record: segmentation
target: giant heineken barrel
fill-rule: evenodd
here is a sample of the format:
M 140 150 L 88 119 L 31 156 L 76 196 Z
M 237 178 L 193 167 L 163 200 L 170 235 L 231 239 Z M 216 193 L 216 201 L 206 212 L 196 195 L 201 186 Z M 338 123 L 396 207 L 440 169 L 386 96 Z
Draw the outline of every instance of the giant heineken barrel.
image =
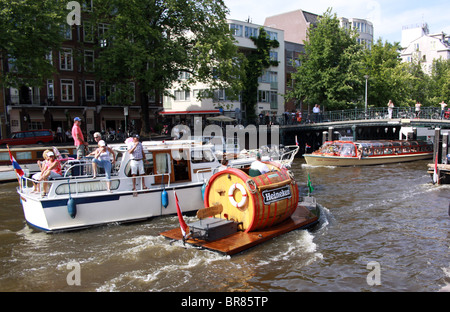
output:
M 219 172 L 211 177 L 205 190 L 205 196 L 204 201 L 205 207 L 222 206 L 221 218 L 232 220 L 240 223 L 240 229 L 249 232 L 262 229 L 267 228 L 282 222 L 290 217 L 296 209 L 299 201 L 299 192 L 294 180 L 286 169 L 278 167 L 276 163 L 265 163 L 274 171 L 254 177 L 250 177 L 245 170 L 230 168 Z

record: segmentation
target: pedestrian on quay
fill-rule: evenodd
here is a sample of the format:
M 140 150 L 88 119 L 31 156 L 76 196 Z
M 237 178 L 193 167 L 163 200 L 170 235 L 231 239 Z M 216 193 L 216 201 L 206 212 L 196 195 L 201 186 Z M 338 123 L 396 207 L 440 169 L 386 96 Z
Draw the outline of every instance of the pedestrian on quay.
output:
M 80 159 L 86 155 L 86 148 L 88 144 L 84 139 L 84 137 L 82 131 L 80 127 L 81 123 L 81 119 L 79 117 L 75 117 L 74 119 L 74 123 L 72 129 L 72 137 L 74 141 L 74 145 L 76 146 L 77 152 L 77 159 Z

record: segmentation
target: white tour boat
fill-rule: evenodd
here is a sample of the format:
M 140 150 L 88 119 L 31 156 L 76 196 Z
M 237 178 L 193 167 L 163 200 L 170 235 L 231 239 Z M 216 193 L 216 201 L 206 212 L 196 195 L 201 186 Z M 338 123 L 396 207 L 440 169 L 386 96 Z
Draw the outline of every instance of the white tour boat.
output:
M 97 178 L 93 180 L 91 159 L 70 160 L 65 163 L 63 170 L 63 177 L 40 183 L 43 191 L 43 183 L 49 183 L 48 192 L 44 197 L 41 193 L 33 193 L 33 183 L 38 182 L 25 177 L 18 190 L 26 221 L 33 227 L 46 232 L 54 232 L 80 229 L 103 224 L 133 222 L 159 216 L 177 214 L 174 196 L 176 192 L 181 208 L 185 212 L 196 211 L 204 207 L 202 194 L 207 181 L 220 168 L 220 163 L 209 146 L 191 141 L 153 141 L 143 142 L 143 146 L 146 157 L 145 168 L 145 175 L 136 177 L 136 189 L 133 190 L 132 177 L 130 171 L 130 155 L 125 144 L 108 145 L 114 150 L 116 163 L 112 170 L 110 192 L 107 191 L 104 174 L 98 173 Z M 246 162 L 242 160 L 238 165 L 243 166 L 251 164 L 252 158 L 248 158 Z M 145 180 L 144 189 L 141 179 Z

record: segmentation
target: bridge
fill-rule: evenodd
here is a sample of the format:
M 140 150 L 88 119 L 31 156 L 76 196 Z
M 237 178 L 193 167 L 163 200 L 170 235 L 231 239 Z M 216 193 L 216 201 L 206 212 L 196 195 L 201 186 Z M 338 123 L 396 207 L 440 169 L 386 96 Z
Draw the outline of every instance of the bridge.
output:
M 434 136 L 434 128 L 450 129 L 450 110 L 441 117 L 441 113 L 440 108 L 434 107 L 427 107 L 422 109 L 418 114 L 410 108 L 395 108 L 392 113 L 392 118 L 389 118 L 389 114 L 387 108 L 373 108 L 366 111 L 362 109 L 331 111 L 318 116 L 305 116 L 300 122 L 292 118 L 292 114 L 287 119 L 287 115 L 281 116 L 277 116 L 277 122 L 280 127 L 280 143 L 286 145 L 294 145 L 296 135 L 301 149 L 299 154 L 304 153 L 306 145 L 311 147 L 306 151 L 310 152 L 320 147 L 324 140 L 337 139 L 340 137 L 346 137 L 355 140 L 388 139 L 399 139 L 402 133 L 406 136 L 408 131 L 412 131 L 416 136 L 421 137 Z

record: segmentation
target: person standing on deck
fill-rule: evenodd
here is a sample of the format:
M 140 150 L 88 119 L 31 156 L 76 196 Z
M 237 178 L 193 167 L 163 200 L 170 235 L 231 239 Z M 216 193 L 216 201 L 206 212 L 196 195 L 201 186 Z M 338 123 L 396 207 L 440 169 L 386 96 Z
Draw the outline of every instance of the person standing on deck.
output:
M 135 191 L 136 180 L 135 175 L 145 175 L 144 164 L 144 160 L 146 161 L 144 150 L 141 142 L 139 142 L 139 135 L 135 134 L 133 137 L 133 142 L 128 152 L 131 156 L 130 157 L 131 161 L 130 163 L 133 185 L 133 191 Z M 144 178 L 142 176 L 142 188 L 147 189 Z
M 80 159 L 86 155 L 85 153 L 86 147 L 89 143 L 85 142 L 83 134 L 80 127 L 81 121 L 80 117 L 75 117 L 74 120 L 74 124 L 72 128 L 72 135 L 74 142 L 75 147 L 76 145 L 77 153 L 77 159 Z

